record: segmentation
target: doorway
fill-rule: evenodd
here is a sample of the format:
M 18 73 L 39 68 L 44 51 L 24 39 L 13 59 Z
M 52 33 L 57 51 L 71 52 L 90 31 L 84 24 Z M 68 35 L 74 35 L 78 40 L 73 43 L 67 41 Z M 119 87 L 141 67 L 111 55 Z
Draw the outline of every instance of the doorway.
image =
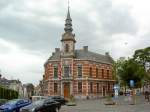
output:
M 70 83 L 64 83 L 64 96 L 65 98 L 69 98 L 70 96 Z

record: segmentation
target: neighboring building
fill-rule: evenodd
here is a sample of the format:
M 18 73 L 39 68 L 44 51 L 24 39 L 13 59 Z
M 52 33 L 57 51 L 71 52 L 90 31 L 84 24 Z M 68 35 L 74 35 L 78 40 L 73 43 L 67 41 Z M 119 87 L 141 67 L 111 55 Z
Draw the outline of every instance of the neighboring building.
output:
M 9 83 L 10 81 L 9 89 L 12 89 L 18 92 L 19 94 L 19 96 L 17 97 L 22 98 L 23 96 L 23 87 L 21 81 L 17 80 L 10 80 Z
M 31 83 L 27 83 L 29 84 L 24 84 L 23 87 L 23 97 L 25 98 L 29 98 L 34 95 L 34 85 Z
M 23 90 L 21 81 L 17 80 L 9 80 L 5 78 L 2 78 L 2 75 L 0 75 L 0 86 L 4 87 L 5 88 L 11 89 L 17 91 L 19 93 L 19 97 L 22 97 L 23 95 Z
M 42 96 L 43 96 L 45 92 L 44 93 L 44 89 L 45 91 L 44 86 L 45 88 L 44 83 L 42 79 L 39 84 L 40 88 L 40 93 L 38 93 Z M 44 76 L 44 75 L 43 74 L 43 76 Z
M 9 86 L 10 84 L 8 79 L 4 78 L 1 77 L 0 80 L 0 86 L 7 88 L 9 88 Z
M 23 84 L 23 96 L 24 98 L 28 98 L 27 88 L 25 84 Z
M 88 50 L 88 46 L 84 46 L 83 49 L 75 49 L 75 42 L 76 44 L 75 34 L 72 33 L 73 30 L 72 25 L 72 20 L 70 16 L 69 7 L 68 10 L 64 31 L 65 29 L 65 32 L 62 36 L 61 42 L 62 44 L 61 51 L 60 48 L 55 48 L 55 52 L 52 55 L 46 62 L 44 66 L 45 68 L 45 73 L 43 76 L 43 86 L 42 84 L 43 90 L 43 94 L 46 95 L 61 95 L 69 99 L 70 95 L 74 95 L 77 98 L 85 98 L 90 97 L 88 98 L 95 97 L 101 97 L 105 96 L 113 91 L 113 86 L 115 82 L 113 78 L 112 71 L 113 67 L 113 60 L 110 56 L 108 52 L 104 55 L 92 52 Z
M 37 96 L 42 96 L 41 93 L 41 89 L 40 85 L 36 85 L 38 86 L 34 87 L 34 95 Z

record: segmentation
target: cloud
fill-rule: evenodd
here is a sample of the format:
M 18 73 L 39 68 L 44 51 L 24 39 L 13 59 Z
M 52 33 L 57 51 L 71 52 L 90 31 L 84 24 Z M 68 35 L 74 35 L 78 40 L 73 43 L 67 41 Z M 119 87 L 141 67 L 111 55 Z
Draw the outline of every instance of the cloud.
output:
M 0 63 L 2 63 L 0 67 L 5 74 L 8 74 L 21 79 L 24 82 L 33 82 L 37 84 L 38 80 L 42 77 L 44 69 L 43 66 L 44 63 L 54 50 L 55 47 L 61 47 L 61 43 L 60 41 L 64 26 L 65 19 L 67 11 L 67 0 L 59 1 L 61 0 L 1 0 L 0 3 Z M 88 45 L 90 50 L 103 54 L 108 51 L 115 59 L 119 58 L 121 56 L 131 56 L 136 49 L 150 45 L 149 36 L 149 32 L 150 24 L 148 24 L 150 15 L 149 16 L 148 4 L 149 2 L 145 0 L 141 2 L 134 0 L 99 0 L 101 1 L 93 0 L 72 0 L 70 3 L 70 9 L 71 15 L 73 22 L 73 27 L 77 42 L 75 47 L 80 49 L 83 45 Z M 36 77 L 37 76 L 35 80 L 31 78 L 32 74 Z M 23 75 L 28 74 L 30 75 Z
M 115 59 L 119 57 L 120 56 L 114 53 L 114 52 L 118 51 L 117 47 L 114 49 L 112 48 L 113 44 L 120 40 L 120 37 L 118 36 L 116 37 L 115 35 L 126 35 L 126 42 L 130 41 L 131 39 L 129 38 L 133 37 L 134 40 L 135 38 L 135 37 L 139 29 L 138 29 L 136 21 L 135 21 L 130 12 L 130 8 L 127 6 L 118 6 L 113 3 L 113 1 L 109 0 L 101 0 L 101 2 L 94 1 L 90 1 L 88 7 L 87 12 L 81 11 L 79 16 L 79 12 L 74 9 L 73 10 L 74 12 L 72 13 L 74 17 L 73 22 L 75 24 L 74 26 L 74 30 L 76 34 L 76 38 L 78 41 L 77 45 L 80 46 L 77 48 L 79 48 L 84 45 L 88 45 L 90 50 L 93 50 L 99 53 L 103 53 L 109 51 Z M 119 54 L 124 54 L 121 50 Z
M 45 60 L 45 57 L 43 56 L 38 52 L 29 51 L 25 49 L 21 49 L 15 44 L 11 42 L 9 42 L 3 39 L 0 39 L 0 52 L 1 50 L 0 59 L 0 67 L 2 71 L 3 75 L 3 77 L 7 77 L 12 78 L 19 79 L 25 83 L 30 82 L 36 83 L 41 79 L 42 75 L 38 75 L 43 73 L 43 64 Z M 34 76 L 34 81 L 33 79 Z

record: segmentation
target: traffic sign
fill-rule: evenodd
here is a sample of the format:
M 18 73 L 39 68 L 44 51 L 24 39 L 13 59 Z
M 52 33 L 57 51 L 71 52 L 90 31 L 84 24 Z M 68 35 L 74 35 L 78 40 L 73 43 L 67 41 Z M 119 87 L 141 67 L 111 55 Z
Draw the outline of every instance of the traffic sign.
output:
M 130 87 L 134 87 L 135 83 L 134 80 L 130 80 Z

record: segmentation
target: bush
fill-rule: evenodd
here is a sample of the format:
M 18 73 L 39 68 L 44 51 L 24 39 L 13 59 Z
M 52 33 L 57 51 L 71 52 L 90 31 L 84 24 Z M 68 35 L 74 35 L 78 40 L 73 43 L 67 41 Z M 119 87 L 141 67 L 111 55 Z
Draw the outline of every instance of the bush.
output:
M 71 102 L 75 102 L 75 99 L 73 95 L 70 95 L 69 101 Z
M 9 100 L 18 98 L 18 92 L 13 90 L 2 87 L 0 87 L 0 98 L 3 99 L 8 99 Z

